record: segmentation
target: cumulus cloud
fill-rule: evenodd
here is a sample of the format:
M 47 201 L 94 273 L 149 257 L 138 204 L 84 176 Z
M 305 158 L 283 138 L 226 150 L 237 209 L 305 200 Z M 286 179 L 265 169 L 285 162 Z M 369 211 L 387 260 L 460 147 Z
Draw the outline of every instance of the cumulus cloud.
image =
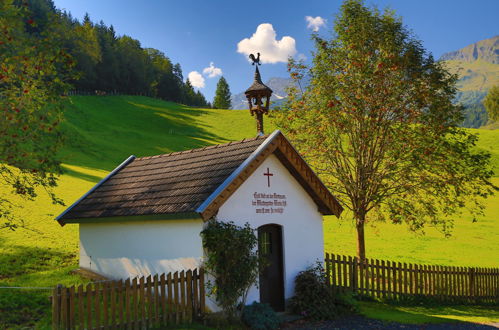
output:
M 263 23 L 258 26 L 255 33 L 250 38 L 246 38 L 240 41 L 237 46 L 237 52 L 247 55 L 252 54 L 261 53 L 261 63 L 270 63 L 287 62 L 289 56 L 293 56 L 296 54 L 295 39 L 289 36 L 285 36 L 278 40 L 276 38 L 276 32 L 271 24 L 267 23 Z
M 205 81 L 204 77 L 198 72 L 196 71 L 192 71 L 188 74 L 188 78 L 191 83 L 193 87 L 200 88 L 204 88 L 205 86 Z
M 323 18 L 319 16 L 315 17 L 315 18 L 311 16 L 306 16 L 305 19 L 307 22 L 308 23 L 307 28 L 309 28 L 316 32 L 318 31 L 320 27 L 325 27 L 326 25 L 326 19 Z
M 210 62 L 210 66 L 203 69 L 203 74 L 208 76 L 209 78 L 213 78 L 217 76 L 221 76 L 223 74 L 221 68 L 218 68 L 214 66 L 214 62 Z

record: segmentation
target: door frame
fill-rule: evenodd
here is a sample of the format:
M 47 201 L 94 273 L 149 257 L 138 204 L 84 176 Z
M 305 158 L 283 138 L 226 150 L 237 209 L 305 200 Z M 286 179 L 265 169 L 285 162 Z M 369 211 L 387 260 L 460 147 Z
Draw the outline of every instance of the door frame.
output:
M 279 295 L 281 296 L 275 299 L 273 308 L 277 311 L 284 311 L 285 305 L 285 296 L 284 251 L 283 226 L 279 224 L 272 223 L 268 223 L 258 227 L 258 247 L 260 250 L 260 243 L 261 235 L 264 231 L 266 229 L 276 230 L 278 234 L 277 237 L 273 238 L 272 248 L 277 248 L 277 255 L 278 261 L 277 267 L 278 275 L 278 283 L 268 283 L 271 285 L 263 285 L 263 287 L 273 288 L 272 295 Z M 264 275 L 260 273 L 259 280 L 259 288 L 260 302 L 265 302 L 270 304 L 270 301 L 265 301 L 265 292 L 262 291 L 262 283 L 265 279 Z

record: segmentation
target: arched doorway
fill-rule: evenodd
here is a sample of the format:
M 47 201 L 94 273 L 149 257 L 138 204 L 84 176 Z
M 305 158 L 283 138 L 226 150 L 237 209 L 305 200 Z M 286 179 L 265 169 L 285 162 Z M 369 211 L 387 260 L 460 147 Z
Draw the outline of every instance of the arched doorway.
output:
M 276 311 L 284 311 L 284 288 L 283 255 L 282 232 L 282 227 L 275 224 L 268 224 L 258 228 L 259 253 L 267 258 L 269 264 L 260 275 L 259 280 L 260 301 L 263 303 L 268 303 Z

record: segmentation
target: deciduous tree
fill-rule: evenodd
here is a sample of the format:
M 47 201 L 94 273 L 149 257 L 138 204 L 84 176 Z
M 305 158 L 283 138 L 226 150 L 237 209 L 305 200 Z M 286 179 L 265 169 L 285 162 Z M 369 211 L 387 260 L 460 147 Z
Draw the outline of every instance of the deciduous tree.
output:
M 330 189 L 352 213 L 357 232 L 358 258 L 365 259 L 364 227 L 368 221 L 388 220 L 394 223 L 405 223 L 413 230 L 423 230 L 427 226 L 434 226 L 449 236 L 454 220 L 466 209 L 475 217 L 483 212 L 482 198 L 492 194 L 490 155 L 476 150 L 477 136 L 457 126 L 462 121 L 462 109 L 452 103 L 456 90 L 456 76 L 450 74 L 426 52 L 422 45 L 392 12 L 368 8 L 360 0 L 348 0 L 343 3 L 335 22 L 333 35 L 329 40 L 313 35 L 316 46 L 312 66 L 308 67 L 290 60 L 289 67 L 293 79 L 299 79 L 304 75 L 310 75 L 310 83 L 303 93 L 293 89 L 283 111 L 275 111 L 277 123 L 293 140 Z
M 68 71 L 72 65 L 72 59 L 59 44 L 61 32 L 57 24 L 47 24 L 48 28 L 38 32 L 35 28 L 38 22 L 33 19 L 26 2 L 15 2 L 7 0 L 0 3 L 0 109 L 2 113 L 0 121 L 0 183 L 2 192 L 11 192 L 29 199 L 34 199 L 39 189 L 45 189 L 55 203 L 62 203 L 50 190 L 57 184 L 57 176 L 61 171 L 60 164 L 56 156 L 58 148 L 61 143 L 61 136 L 58 132 L 58 127 L 62 117 L 62 96 L 69 87 L 64 80 L 70 75 Z M 0 195 L 0 228 L 18 228 L 22 220 L 12 217 L 11 209 L 16 204 L 8 193 Z

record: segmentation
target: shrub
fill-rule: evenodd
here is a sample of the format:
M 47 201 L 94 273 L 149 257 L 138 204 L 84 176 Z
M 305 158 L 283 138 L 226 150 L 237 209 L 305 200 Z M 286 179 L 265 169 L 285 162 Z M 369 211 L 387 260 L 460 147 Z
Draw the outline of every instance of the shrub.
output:
M 273 309 L 269 305 L 265 303 L 261 303 L 253 302 L 253 304 L 245 307 L 242 316 L 242 320 L 246 325 L 252 329 L 261 330 L 268 330 L 277 329 L 279 325 L 279 320 L 276 314 Z
M 211 219 L 201 233 L 206 256 L 204 265 L 208 273 L 215 278 L 214 284 L 208 282 L 208 287 L 209 293 L 215 297 L 218 304 L 223 310 L 228 318 L 231 320 L 235 317 L 240 315 L 240 307 L 244 306 L 247 294 L 249 289 L 256 281 L 259 271 L 260 258 L 256 252 L 257 239 L 253 230 L 247 222 L 244 227 L 237 226 L 232 222 L 224 222 Z
M 325 271 L 319 262 L 317 265 L 299 273 L 295 280 L 295 295 L 290 302 L 290 308 L 292 312 L 313 320 L 323 320 L 332 319 L 342 314 L 351 312 L 355 310 L 353 299 L 343 296 L 335 295 L 327 284 Z

